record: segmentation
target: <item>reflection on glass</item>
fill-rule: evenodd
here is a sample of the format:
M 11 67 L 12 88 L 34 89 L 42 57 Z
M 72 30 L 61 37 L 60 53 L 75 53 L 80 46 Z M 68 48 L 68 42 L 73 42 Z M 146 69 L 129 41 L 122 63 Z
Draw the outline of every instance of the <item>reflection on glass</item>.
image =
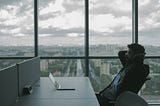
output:
M 122 67 L 122 66 L 119 60 L 117 59 L 92 59 L 89 64 L 90 72 L 90 79 L 93 87 L 96 92 L 100 91 L 106 87 L 113 79 L 114 77 L 119 71 Z M 140 96 L 144 97 L 147 101 L 152 102 L 160 102 L 159 100 L 160 90 L 160 70 L 159 72 L 160 66 L 160 59 L 146 59 L 145 62 L 145 64 L 148 64 L 150 68 L 150 72 L 149 76 L 151 77 L 151 80 L 146 81 L 146 82 L 141 89 L 139 93 Z
M 39 0 L 39 47 L 39 51 L 41 56 L 84 56 L 84 9 L 84 0 Z
M 60 77 L 60 76 L 69 77 L 81 77 L 85 76 L 85 67 L 84 60 L 78 59 L 48 59 L 50 60 L 43 59 L 45 60 L 41 60 L 41 66 L 40 64 L 41 68 L 40 66 L 41 70 L 41 76 L 44 77 L 48 77 L 49 73 L 51 73 L 55 76 Z
M 114 56 L 118 54 L 119 48 L 122 48 L 128 44 L 131 43 L 131 37 L 132 19 L 131 10 L 132 6 L 131 1 L 133 0 L 115 0 L 111 2 L 110 0 L 89 0 L 89 24 L 89 30 L 90 35 L 89 36 L 89 40 L 90 56 L 107 56 L 105 55 Z
M 0 2 L 0 41 L 1 42 L 0 49 L 0 56 L 33 56 L 34 54 L 34 50 L 33 46 L 34 42 L 34 36 L 33 32 L 34 28 L 33 25 L 34 23 L 33 19 L 34 11 L 33 13 L 34 6 L 33 8 L 34 2 L 31 0 L 24 0 L 26 1 L 20 0 L 6 0 Z
M 160 1 L 158 0 L 139 0 L 139 8 L 138 6 L 139 12 L 138 10 L 139 14 L 138 13 L 139 17 L 138 18 L 139 22 L 139 26 L 138 24 L 139 32 L 139 43 L 140 43 L 146 46 L 145 48 L 146 48 L 147 55 L 156 55 L 156 56 L 160 54 L 160 35 L 159 37 L 160 31 L 160 19 L 159 21 L 160 17 Z

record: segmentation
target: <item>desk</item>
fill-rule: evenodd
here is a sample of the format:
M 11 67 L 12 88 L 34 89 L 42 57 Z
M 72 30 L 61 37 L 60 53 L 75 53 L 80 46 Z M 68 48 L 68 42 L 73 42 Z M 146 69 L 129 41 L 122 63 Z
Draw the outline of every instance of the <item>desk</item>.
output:
M 31 95 L 20 97 L 16 105 L 17 106 L 99 106 L 98 100 L 96 98 L 94 91 L 88 78 L 86 77 L 55 77 L 55 78 L 62 87 L 63 88 L 75 88 L 75 90 L 59 91 L 56 90 L 48 77 L 41 77 L 39 81 L 33 86 L 33 92 Z

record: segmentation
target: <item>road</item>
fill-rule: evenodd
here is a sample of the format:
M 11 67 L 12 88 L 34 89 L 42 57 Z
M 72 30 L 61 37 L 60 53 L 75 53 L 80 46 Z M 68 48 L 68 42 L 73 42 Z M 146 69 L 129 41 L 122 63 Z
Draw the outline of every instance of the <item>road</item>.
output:
M 82 64 L 80 59 L 77 59 L 77 63 L 76 76 L 79 77 L 85 76 L 83 71 Z
M 64 77 L 68 77 L 70 73 L 70 67 L 72 63 L 72 59 L 71 62 L 70 60 L 66 70 L 64 74 Z
M 95 72 L 94 67 L 93 69 L 89 63 L 89 65 L 90 77 L 94 79 L 94 81 L 95 79 L 97 83 L 100 87 L 101 84 L 100 79 L 100 77 L 95 74 Z

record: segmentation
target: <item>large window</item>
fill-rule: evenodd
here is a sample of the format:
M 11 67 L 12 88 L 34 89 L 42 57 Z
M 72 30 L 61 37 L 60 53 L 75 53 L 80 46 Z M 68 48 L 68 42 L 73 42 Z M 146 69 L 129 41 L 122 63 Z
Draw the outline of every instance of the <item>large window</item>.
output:
M 132 22 L 132 11 L 131 13 L 132 7 L 132 0 L 112 0 L 114 1 L 108 0 L 89 0 L 89 20 L 90 24 L 89 25 L 90 31 L 89 40 L 90 56 L 117 56 L 117 54 L 119 50 L 123 50 L 126 46 L 127 44 L 131 43 L 132 38 L 131 40 L 132 34 L 131 36 Z
M 39 0 L 39 55 L 42 56 L 84 56 L 84 0 Z
M 34 56 L 34 33 L 33 35 L 34 29 L 34 20 L 33 22 L 34 16 L 33 18 L 34 13 L 34 9 L 33 4 L 34 4 L 33 0 L 13 0 L 15 1 L 9 0 L 4 0 L 0 1 L 0 55 L 1 57 L 12 56 L 24 56 L 26 57 L 30 56 Z
M 122 67 L 117 56 L 119 50 L 127 50 L 127 45 L 134 42 L 144 45 L 146 50 L 147 56 L 145 61 L 150 67 L 150 72 L 151 80 L 147 81 L 142 88 L 139 94 L 150 102 L 159 102 L 160 88 L 159 64 L 160 54 L 160 14 L 160 0 L 138 0 L 138 5 L 132 0 L 67 0 L 0 0 L 0 58 L 5 59 L 0 61 L 0 68 L 3 68 L 18 62 L 25 58 L 34 57 L 37 53 L 41 58 L 41 76 L 47 76 L 51 72 L 54 76 L 77 77 L 86 76 L 89 72 L 89 77 L 95 91 L 99 91 L 106 87 L 112 80 L 116 74 Z M 138 22 L 138 32 L 134 28 Z M 38 5 L 38 11 L 33 9 Z M 136 11 L 136 7 L 138 7 L 138 12 Z M 85 3 L 89 3 L 89 5 L 85 5 Z M 131 34 L 138 34 L 139 35 L 133 35 Z M 136 15 L 138 16 L 138 21 L 136 16 Z M 38 30 L 38 37 L 37 35 Z
M 160 1 L 158 0 L 139 0 L 139 15 L 138 13 L 139 17 L 139 26 L 138 24 L 139 30 L 139 43 L 145 45 L 147 55 L 157 56 L 160 55 Z

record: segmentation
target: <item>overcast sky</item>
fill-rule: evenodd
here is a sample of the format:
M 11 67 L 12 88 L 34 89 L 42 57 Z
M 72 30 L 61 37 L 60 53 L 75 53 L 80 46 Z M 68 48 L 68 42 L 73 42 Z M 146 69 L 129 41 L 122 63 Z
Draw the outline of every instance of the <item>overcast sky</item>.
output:
M 42 45 L 56 45 L 54 44 L 63 45 L 75 45 L 73 44 L 84 45 L 84 0 L 39 0 L 39 37 L 40 35 L 39 44 Z M 89 5 L 90 39 L 90 44 L 126 44 L 131 43 L 132 17 L 131 11 L 132 7 L 131 0 L 90 0 Z M 33 0 L 0 0 L 0 39 L 1 45 L 34 45 L 34 35 L 33 37 L 34 31 L 34 25 L 33 16 L 34 12 L 33 7 Z M 160 0 L 139 0 L 139 34 L 140 36 L 139 41 L 143 44 L 160 45 L 160 4 Z

